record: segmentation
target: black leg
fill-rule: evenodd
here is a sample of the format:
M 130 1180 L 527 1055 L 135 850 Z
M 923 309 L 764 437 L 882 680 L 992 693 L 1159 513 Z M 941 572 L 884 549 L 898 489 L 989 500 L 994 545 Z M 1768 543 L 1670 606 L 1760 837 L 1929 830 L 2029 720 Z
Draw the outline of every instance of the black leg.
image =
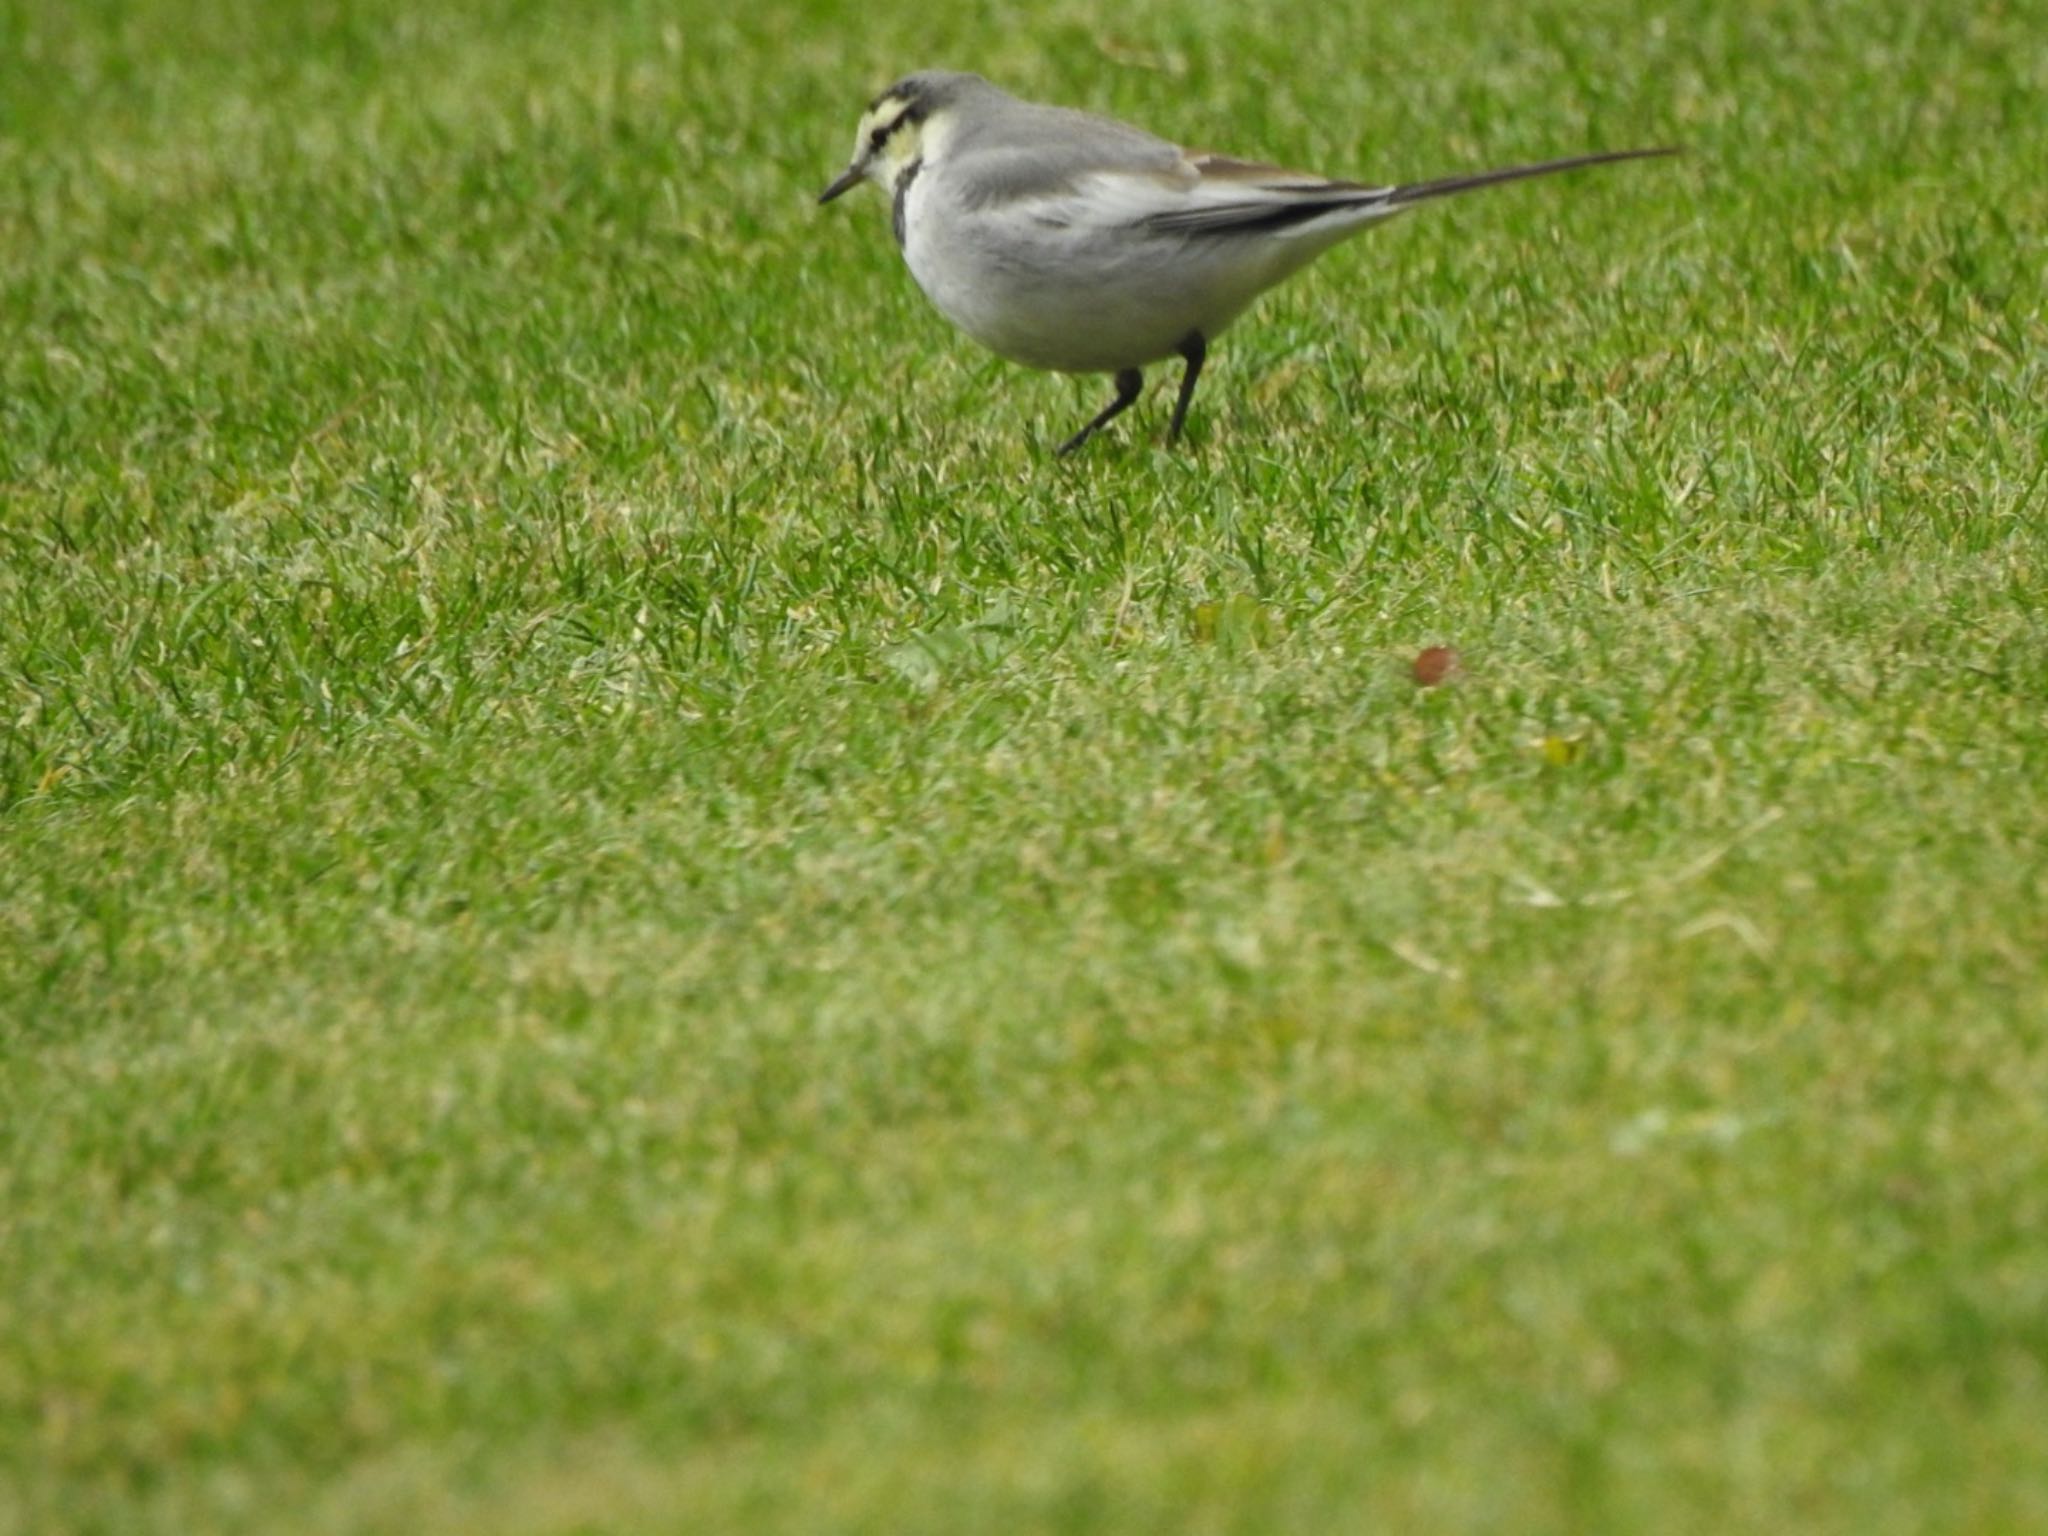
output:
M 1133 404 L 1139 397 L 1142 387 L 1142 374 L 1137 368 L 1121 370 L 1115 376 L 1117 394 L 1114 400 L 1078 432 L 1058 448 L 1057 455 L 1063 457 L 1077 450 L 1097 431 Z
M 1191 332 L 1177 348 L 1186 363 L 1169 430 L 1169 442 L 1176 442 L 1181 436 L 1190 402 L 1206 356 L 1206 340 L 1199 332 Z

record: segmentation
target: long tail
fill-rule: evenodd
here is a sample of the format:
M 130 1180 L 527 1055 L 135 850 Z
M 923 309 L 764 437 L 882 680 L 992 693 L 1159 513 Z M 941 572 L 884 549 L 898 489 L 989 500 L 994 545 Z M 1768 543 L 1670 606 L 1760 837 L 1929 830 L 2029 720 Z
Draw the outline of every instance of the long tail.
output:
M 1672 156 L 1682 152 L 1674 147 L 1603 152 L 1531 163 L 1474 174 L 1442 178 L 1392 187 L 1384 195 L 1383 206 L 1393 207 L 1434 199 L 1494 185 L 1596 165 L 1631 160 Z
M 1260 233 L 1290 239 L 1305 235 L 1339 236 L 1377 219 L 1393 216 L 1418 203 L 1478 188 L 1600 164 L 1678 154 L 1675 148 L 1656 148 L 1590 154 L 1399 186 L 1368 186 L 1354 182 L 1313 180 L 1273 168 L 1205 158 L 1197 161 L 1209 182 L 1203 194 L 1143 216 L 1138 222 L 1148 229 L 1191 237 L 1233 237 Z

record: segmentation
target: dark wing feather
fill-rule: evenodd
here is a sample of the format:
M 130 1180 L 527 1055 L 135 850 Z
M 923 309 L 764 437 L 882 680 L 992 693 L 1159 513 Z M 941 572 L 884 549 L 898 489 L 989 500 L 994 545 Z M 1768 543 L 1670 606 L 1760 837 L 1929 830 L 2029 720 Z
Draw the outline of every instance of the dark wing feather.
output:
M 1271 233 L 1298 227 L 1334 213 L 1355 211 L 1387 203 L 1389 189 L 1367 189 L 1321 195 L 1293 189 L 1274 189 L 1285 194 L 1256 200 L 1231 201 L 1164 211 L 1150 215 L 1141 222 L 1155 231 L 1193 235 Z

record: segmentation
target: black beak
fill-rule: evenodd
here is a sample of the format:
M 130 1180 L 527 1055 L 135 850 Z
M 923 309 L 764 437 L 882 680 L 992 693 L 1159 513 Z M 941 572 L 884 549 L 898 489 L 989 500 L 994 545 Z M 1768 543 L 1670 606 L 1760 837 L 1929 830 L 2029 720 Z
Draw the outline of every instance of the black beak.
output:
M 818 200 L 821 205 L 832 201 L 847 192 L 860 182 L 863 177 L 863 167 L 856 164 L 849 167 L 821 193 Z

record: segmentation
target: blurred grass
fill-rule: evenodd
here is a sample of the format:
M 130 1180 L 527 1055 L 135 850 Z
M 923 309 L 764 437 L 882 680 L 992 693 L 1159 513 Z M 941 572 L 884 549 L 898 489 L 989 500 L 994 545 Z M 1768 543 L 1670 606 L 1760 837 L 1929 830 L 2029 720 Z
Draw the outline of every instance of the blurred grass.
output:
M 1211 4 L 932 11 L 801 5 L 726 16 L 642 3 L 0 3 L 0 1530 L 1500 1530 L 2033 1531 L 2048 1522 L 2048 975 L 2042 510 L 2048 29 L 2042 7 L 1383 5 L 1282 22 Z M 924 307 L 872 206 L 811 207 L 874 89 L 925 63 L 978 67 L 1023 93 L 1116 111 L 1190 142 L 1390 180 L 1587 147 L 1682 140 L 1689 157 L 1436 209 L 1332 255 L 1224 338 L 1182 452 L 1163 451 L 1159 393 L 1071 466 L 1047 456 L 1101 393 L 984 359 Z M 1459 649 L 1458 680 L 1418 691 L 1407 667 L 1425 644 Z

